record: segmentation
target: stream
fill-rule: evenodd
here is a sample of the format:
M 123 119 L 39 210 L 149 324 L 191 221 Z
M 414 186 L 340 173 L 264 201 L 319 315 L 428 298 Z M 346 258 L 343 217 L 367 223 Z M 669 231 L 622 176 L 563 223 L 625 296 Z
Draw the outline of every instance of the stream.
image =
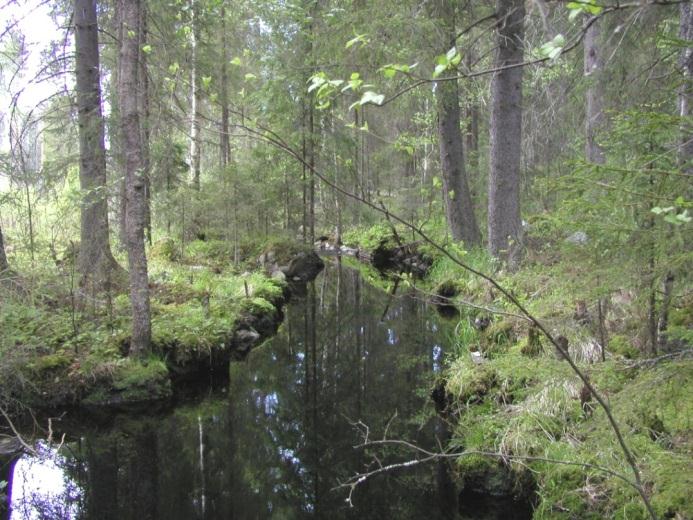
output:
M 277 335 L 250 354 L 246 361 L 231 364 L 229 380 L 196 397 L 180 397 L 176 406 L 166 412 L 144 416 L 117 415 L 101 425 L 92 421 L 64 422 L 65 438 L 59 450 L 63 422 L 53 421 L 53 443 L 39 443 L 40 458 L 22 456 L 0 479 L 9 480 L 10 519 L 182 519 L 346 518 L 371 519 L 457 518 L 457 495 L 446 463 L 421 464 L 376 475 L 354 488 L 349 504 L 350 488 L 338 486 L 358 473 L 416 459 L 414 452 L 390 445 L 367 448 L 358 447 L 367 432 L 370 440 L 383 439 L 383 435 L 433 449 L 446 440 L 447 430 L 435 416 L 429 394 L 435 372 L 441 369 L 443 355 L 455 322 L 444 320 L 416 294 L 400 291 L 394 297 L 367 283 L 357 271 L 343 265 L 340 258 L 327 258 L 327 268 L 286 306 L 286 317 Z

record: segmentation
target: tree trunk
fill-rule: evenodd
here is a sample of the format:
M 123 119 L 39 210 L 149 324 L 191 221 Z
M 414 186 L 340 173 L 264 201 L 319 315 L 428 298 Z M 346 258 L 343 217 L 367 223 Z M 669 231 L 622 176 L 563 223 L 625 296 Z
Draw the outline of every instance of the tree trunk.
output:
M 693 174 L 693 129 L 689 119 L 693 114 L 693 46 L 688 45 L 680 50 L 679 65 L 683 75 L 683 81 L 678 96 L 679 114 L 682 118 L 681 129 L 681 143 L 679 153 L 679 160 L 682 170 L 689 174 Z M 693 5 L 683 2 L 680 6 L 680 25 L 679 38 L 683 41 L 693 41 Z
M 480 232 L 475 217 L 465 168 L 462 136 L 460 125 L 459 91 L 457 81 L 444 81 L 436 83 L 435 91 L 438 120 L 438 136 L 443 185 L 443 192 L 448 226 L 453 239 L 457 241 L 463 241 L 467 247 L 479 246 L 481 242 Z M 442 51 L 446 52 L 455 42 L 455 23 L 452 3 L 447 0 L 438 0 L 436 4 L 436 17 L 442 32 L 441 43 Z
M 515 67 L 502 70 L 494 74 L 491 87 L 490 160 L 488 217 L 489 251 L 494 257 L 506 259 L 510 268 L 515 268 L 519 262 L 521 251 L 520 174 L 522 122 L 522 87 L 523 67 Z M 524 19 L 525 9 L 523 0 L 498 0 L 497 6 L 498 26 L 498 47 L 496 52 L 495 67 L 500 68 L 519 63 L 523 60 Z
M 146 179 L 143 175 L 141 141 L 139 137 L 140 125 L 137 94 L 138 80 L 138 38 L 140 14 L 140 0 L 123 0 L 123 24 L 126 29 L 120 48 L 121 89 L 120 93 L 121 123 L 121 137 L 124 149 L 124 155 L 127 206 L 126 221 L 128 259 L 130 271 L 130 295 L 132 310 L 132 338 L 129 353 L 134 356 L 143 356 L 150 351 L 151 328 L 147 262 L 145 251 L 144 231 L 146 214 L 145 207 L 146 203 L 145 196 Z
M 221 112 L 220 158 L 220 164 L 222 169 L 226 167 L 229 161 L 230 155 L 229 118 L 228 91 L 228 73 L 227 69 L 228 53 L 228 45 L 226 29 L 226 11 L 222 5 L 221 12 L 221 47 L 222 47 L 220 96 Z
M 0 226 L 0 273 L 1 273 L 9 269 L 9 265 L 7 259 L 4 244 L 4 238 L 2 233 L 2 229 Z
M 152 240 L 151 217 L 151 184 L 150 177 L 151 171 L 150 150 L 150 137 L 151 133 L 150 124 L 150 118 L 149 81 L 147 70 L 147 57 L 148 53 L 144 50 L 147 44 L 148 34 L 148 12 L 145 1 L 141 6 L 140 20 L 139 71 L 138 69 L 140 87 L 139 92 L 139 109 L 141 116 L 141 131 L 142 169 L 144 177 L 145 187 L 145 232 L 147 241 L 151 246 Z
M 604 124 L 603 99 L 603 62 L 600 51 L 600 27 L 601 21 L 597 18 L 587 28 L 583 39 L 584 59 L 584 76 L 587 80 L 585 123 L 585 152 L 587 161 L 599 164 L 603 164 L 605 160 L 603 150 L 597 141 L 598 135 Z M 591 22 L 588 17 L 586 23 Z
M 199 102 L 200 104 L 200 92 L 197 65 L 198 26 L 195 0 L 191 0 L 190 4 L 191 22 L 190 42 L 191 52 L 191 116 L 190 139 L 190 177 L 193 187 L 196 191 L 200 190 L 200 123 Z
M 78 263 L 78 271 L 80 275 L 80 286 L 87 294 L 107 290 L 112 283 L 114 273 L 120 269 L 112 255 L 109 242 L 109 230 L 106 185 L 107 185 L 104 137 L 104 123 L 101 106 L 100 76 L 98 42 L 98 31 L 95 0 L 75 0 L 74 9 L 76 59 L 76 74 L 80 159 L 79 165 L 80 187 L 82 192 L 80 245 Z

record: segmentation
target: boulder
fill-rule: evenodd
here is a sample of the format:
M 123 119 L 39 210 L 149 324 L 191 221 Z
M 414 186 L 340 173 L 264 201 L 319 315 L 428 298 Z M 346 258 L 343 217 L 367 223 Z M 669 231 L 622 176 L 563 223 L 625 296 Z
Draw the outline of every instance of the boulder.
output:
M 324 267 L 325 264 L 314 251 L 298 253 L 290 262 L 288 266 L 280 268 L 286 276 L 290 280 L 307 282 L 313 280 L 320 272 Z
M 234 334 L 234 344 L 237 350 L 241 352 L 247 352 L 259 341 L 261 337 L 259 333 L 251 327 L 247 329 L 243 329 L 237 330 Z

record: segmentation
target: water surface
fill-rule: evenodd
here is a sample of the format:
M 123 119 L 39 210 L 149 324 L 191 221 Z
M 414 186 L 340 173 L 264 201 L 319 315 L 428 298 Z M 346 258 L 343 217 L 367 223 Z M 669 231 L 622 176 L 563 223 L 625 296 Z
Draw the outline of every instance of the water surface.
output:
M 276 337 L 251 353 L 246 361 L 232 364 L 228 383 L 192 400 L 187 398 L 167 413 L 143 417 L 117 416 L 105 426 L 86 423 L 71 427 L 60 453 L 45 446 L 46 462 L 23 457 L 14 467 L 11 487 L 13 518 L 157 519 L 374 518 L 453 518 L 456 497 L 444 466 L 428 465 L 398 470 L 370 479 L 356 488 L 348 504 L 349 489 L 338 486 L 357 473 L 376 469 L 378 464 L 391 464 L 416 458 L 415 454 L 391 447 L 364 449 L 358 447 L 367 428 L 371 439 L 382 438 L 386 429 L 388 438 L 403 439 L 430 449 L 444 433 L 434 418 L 428 395 L 434 371 L 439 370 L 450 326 L 413 293 L 390 295 L 364 282 L 358 272 L 333 259 L 330 266 L 286 307 L 286 318 Z

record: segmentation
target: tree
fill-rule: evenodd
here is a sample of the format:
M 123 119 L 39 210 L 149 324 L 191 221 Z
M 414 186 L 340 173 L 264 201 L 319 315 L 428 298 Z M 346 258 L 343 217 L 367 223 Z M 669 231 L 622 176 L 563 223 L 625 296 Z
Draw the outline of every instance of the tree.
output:
M 196 191 L 200 191 L 200 163 L 201 159 L 200 136 L 201 123 L 200 116 L 200 90 L 198 64 L 199 25 L 196 0 L 190 0 L 190 7 L 191 24 L 190 37 L 191 59 L 190 80 L 191 98 L 190 119 L 191 123 L 190 130 L 190 178 L 193 187 Z
M 524 20 L 525 10 L 523 0 L 497 0 L 497 47 L 494 68 L 498 70 L 493 76 L 491 86 L 490 155 L 488 215 L 489 252 L 495 257 L 506 259 L 511 269 L 518 264 L 521 252 L 520 171 L 522 129 L 522 89 L 523 67 L 514 65 L 521 63 L 523 59 Z
M 679 153 L 679 161 L 684 171 L 689 174 L 693 172 L 693 130 L 691 126 L 690 119 L 693 114 L 693 48 L 690 44 L 693 39 L 693 6 L 689 3 L 681 3 L 680 8 L 679 38 L 689 43 L 680 50 L 679 65 L 683 78 L 679 91 L 678 100 L 679 115 L 682 119 L 681 145 Z
M 80 286 L 87 292 L 106 290 L 114 283 L 113 275 L 120 272 L 120 268 L 116 262 L 110 249 L 107 198 L 106 187 L 107 183 L 104 138 L 104 124 L 101 106 L 100 74 L 98 42 L 98 30 L 95 0 L 75 0 L 74 8 L 75 26 L 76 73 L 80 157 L 79 166 L 80 188 L 82 192 L 82 198 L 80 218 L 80 246 L 77 270 L 81 275 Z
M 604 119 L 603 102 L 603 92 L 604 86 L 602 81 L 603 69 L 603 62 L 600 45 L 601 19 L 589 17 L 585 21 L 586 26 L 583 43 L 584 57 L 584 77 L 588 79 L 588 85 L 586 93 L 585 128 L 585 153 L 587 161 L 600 164 L 604 163 L 604 151 L 597 141 L 598 134 L 603 124 Z
M 145 250 L 146 200 L 145 192 L 146 182 L 143 167 L 140 133 L 140 123 L 138 97 L 138 61 L 139 51 L 138 47 L 141 15 L 140 0 L 123 0 L 122 8 L 123 38 L 120 45 L 120 82 L 121 138 L 124 150 L 124 156 L 126 191 L 126 226 L 128 262 L 130 273 L 130 297 L 132 309 L 132 337 L 130 347 L 130 355 L 141 356 L 149 352 L 151 339 L 150 300 L 148 281 L 147 260 Z
M 438 135 L 444 200 L 448 226 L 453 239 L 459 241 L 464 241 L 465 245 L 471 247 L 480 245 L 481 237 L 474 213 L 465 167 L 462 136 L 460 128 L 459 86 L 456 81 L 437 81 L 435 89 L 438 120 Z M 436 19 L 441 32 L 441 41 L 444 45 L 443 50 L 446 51 L 455 45 L 455 16 L 453 4 L 447 0 L 436 0 Z
M 4 240 L 2 232 L 2 228 L 0 226 L 0 273 L 7 271 L 9 268 L 9 266 L 5 251 Z

